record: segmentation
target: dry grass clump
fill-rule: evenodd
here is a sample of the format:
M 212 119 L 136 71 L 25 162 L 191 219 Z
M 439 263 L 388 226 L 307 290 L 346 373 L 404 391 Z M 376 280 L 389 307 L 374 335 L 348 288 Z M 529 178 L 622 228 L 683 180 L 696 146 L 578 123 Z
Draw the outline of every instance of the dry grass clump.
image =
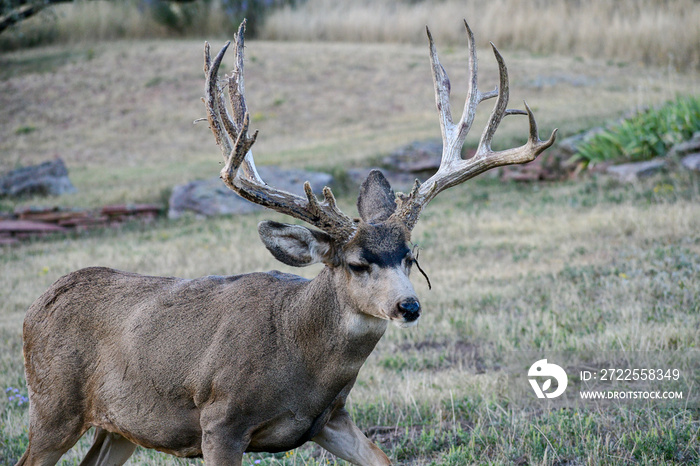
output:
M 456 43 L 464 42 L 464 34 L 457 20 L 465 17 L 476 30 L 484 31 L 476 37 L 484 47 L 491 40 L 500 47 L 521 49 L 540 54 L 574 55 L 679 67 L 697 68 L 700 64 L 700 10 L 693 0 L 627 0 L 619 1 L 595 0 L 584 2 L 565 0 L 543 0 L 532 2 L 512 0 L 438 1 L 406 2 L 398 0 L 362 1 L 347 3 L 328 0 L 310 0 L 295 8 L 287 7 L 269 14 L 260 38 L 280 40 L 315 40 L 361 42 L 418 42 L 423 40 L 421 28 L 426 24 L 431 26 L 438 41 Z

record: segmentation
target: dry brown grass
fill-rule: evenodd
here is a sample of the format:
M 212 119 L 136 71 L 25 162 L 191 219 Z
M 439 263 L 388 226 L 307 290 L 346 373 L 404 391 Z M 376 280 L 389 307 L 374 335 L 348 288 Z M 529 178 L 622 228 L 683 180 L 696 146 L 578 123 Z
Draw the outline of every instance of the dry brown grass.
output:
M 423 41 L 422 26 L 430 25 L 438 41 L 455 44 L 464 42 L 464 33 L 457 21 L 465 17 L 473 27 L 483 32 L 477 37 L 483 47 L 491 41 L 503 48 L 519 49 L 534 53 L 599 58 L 685 68 L 700 68 L 700 9 L 693 0 L 625 0 L 621 1 L 595 0 L 590 1 L 554 0 L 529 1 L 509 0 L 444 1 L 434 0 L 411 2 L 396 0 L 337 2 L 330 0 L 310 0 L 295 8 L 285 8 L 270 15 L 261 34 L 262 38 L 281 40 L 321 40 L 325 41 L 417 43 Z

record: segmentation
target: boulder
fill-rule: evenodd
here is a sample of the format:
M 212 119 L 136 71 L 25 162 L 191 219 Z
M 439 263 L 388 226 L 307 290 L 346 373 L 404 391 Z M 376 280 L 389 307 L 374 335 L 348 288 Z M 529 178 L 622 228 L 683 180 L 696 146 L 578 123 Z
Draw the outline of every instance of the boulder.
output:
M 632 182 L 637 180 L 640 178 L 650 176 L 659 172 L 666 166 L 666 161 L 658 158 L 649 161 L 629 163 L 608 166 L 605 172 L 615 177 L 620 181 L 627 182 Z
M 602 127 L 595 127 L 593 128 L 576 134 L 556 142 L 555 147 L 561 152 L 563 157 L 569 158 L 577 153 L 580 145 L 591 140 L 595 136 L 606 130 Z
M 442 154 L 442 141 L 429 140 L 427 141 L 416 141 L 397 150 L 393 153 L 382 160 L 383 165 L 387 167 L 391 171 L 412 173 L 429 172 L 435 172 L 439 168 Z
M 688 140 L 676 144 L 669 150 L 668 155 L 670 157 L 682 157 L 689 154 L 693 154 L 700 153 L 700 132 L 695 132 L 692 137 Z
M 687 169 L 695 171 L 700 171 L 700 153 L 691 154 L 686 156 L 681 159 L 681 165 Z
M 174 188 L 170 197 L 168 217 L 172 219 L 177 218 L 187 211 L 191 211 L 198 215 L 207 216 L 239 214 L 248 214 L 264 208 L 243 199 L 227 187 L 219 178 L 215 178 L 194 181 Z M 257 168 L 262 179 L 271 186 L 304 197 L 303 185 L 305 181 L 309 181 L 316 194 L 321 195 L 323 187 L 332 184 L 333 178 L 331 174 L 294 169 L 285 169 L 275 166 L 262 166 Z
M 0 196 L 20 197 L 24 196 L 39 195 L 45 196 L 49 195 L 56 196 L 63 194 L 76 192 L 76 188 L 73 186 L 68 177 L 68 171 L 62 159 L 58 158 L 36 165 L 19 168 L 11 171 L 0 177 Z

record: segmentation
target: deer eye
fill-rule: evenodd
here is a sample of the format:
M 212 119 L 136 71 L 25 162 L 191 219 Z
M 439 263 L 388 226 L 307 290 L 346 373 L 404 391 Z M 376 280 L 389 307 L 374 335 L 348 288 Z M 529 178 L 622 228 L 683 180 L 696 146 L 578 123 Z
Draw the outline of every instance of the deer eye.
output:
M 370 264 L 366 263 L 348 263 L 348 267 L 352 272 L 357 274 L 368 273 L 370 272 L 371 268 Z

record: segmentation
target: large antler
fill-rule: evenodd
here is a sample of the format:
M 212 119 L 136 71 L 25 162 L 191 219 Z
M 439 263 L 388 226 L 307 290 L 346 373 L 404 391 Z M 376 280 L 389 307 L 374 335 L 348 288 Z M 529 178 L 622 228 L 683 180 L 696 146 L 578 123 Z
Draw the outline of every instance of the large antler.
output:
M 495 46 L 491 43 L 499 67 L 500 85 L 497 89 L 484 93 L 480 92 L 477 86 L 477 62 L 475 40 L 466 20 L 464 22 L 468 37 L 469 59 L 469 85 L 464 110 L 460 120 L 456 125 L 452 119 L 449 96 L 450 92 L 450 81 L 438 58 L 432 35 L 426 26 L 430 49 L 430 55 L 437 108 L 439 113 L 443 144 L 441 164 L 437 172 L 422 184 L 417 181 L 409 195 L 398 193 L 398 206 L 395 214 L 405 222 L 409 229 L 414 228 L 423 207 L 441 191 L 466 181 L 490 169 L 500 166 L 530 162 L 555 142 L 556 128 L 547 141 L 540 141 L 534 115 L 525 102 L 526 111 L 507 109 L 509 94 L 507 69 L 502 57 Z M 527 143 L 520 147 L 499 151 L 491 151 L 492 138 L 505 115 L 520 114 L 528 115 L 530 129 Z M 461 158 L 461 150 L 473 122 L 477 106 L 482 101 L 497 96 L 496 103 L 481 137 L 476 153 L 472 158 L 465 160 Z
M 353 236 L 356 229 L 355 221 L 338 209 L 331 189 L 327 187 L 323 188 L 324 201 L 319 201 L 314 194 L 308 181 L 304 183 L 305 198 L 269 186 L 259 176 L 250 150 L 256 139 L 257 131 L 251 137 L 248 133 L 249 118 L 244 95 L 243 60 L 245 20 L 240 26 L 235 38 L 235 62 L 231 76 L 225 78 L 224 88 L 219 89 L 217 76 L 221 61 L 231 42 L 227 42 L 215 58 L 211 60 L 209 43 L 205 43 L 205 58 L 204 71 L 206 76 L 205 91 L 205 102 L 210 127 L 223 154 L 225 165 L 220 175 L 226 185 L 242 197 L 252 202 L 272 209 L 308 223 L 324 231 L 340 242 L 345 242 Z M 229 100 L 233 115 L 229 114 L 224 98 L 224 89 L 228 90 Z

